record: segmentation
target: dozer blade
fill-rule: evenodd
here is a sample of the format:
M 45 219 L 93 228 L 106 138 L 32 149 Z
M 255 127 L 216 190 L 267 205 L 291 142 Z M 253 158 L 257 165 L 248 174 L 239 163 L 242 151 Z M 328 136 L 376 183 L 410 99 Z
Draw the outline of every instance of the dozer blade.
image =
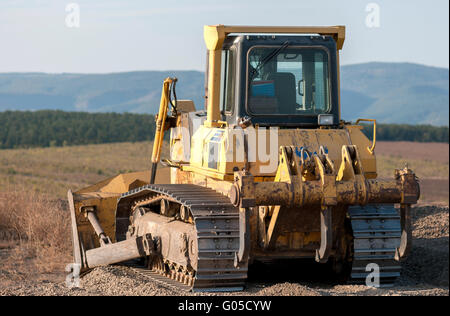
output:
M 101 248 L 112 246 L 116 239 L 116 234 L 117 224 L 121 222 L 116 217 L 116 211 L 117 201 L 121 194 L 142 186 L 146 184 L 150 176 L 149 171 L 121 174 L 75 192 L 68 190 L 68 200 L 71 219 L 71 223 L 74 263 L 80 265 L 82 271 L 95 266 L 104 264 L 113 263 L 109 261 L 121 262 L 129 257 L 126 255 L 119 255 L 116 249 L 117 258 L 104 259 L 100 259 L 99 256 L 104 256 L 100 250 L 92 251 L 92 249 Z M 134 254 L 131 256 L 136 257 L 137 252 L 135 248 L 132 244 Z M 97 254 L 94 259 L 94 253 Z M 91 264 L 88 263 L 90 258 Z
M 69 190 L 68 193 L 68 198 L 69 208 L 71 220 L 72 241 L 73 251 L 73 255 L 74 263 L 78 265 L 78 267 L 82 267 L 82 254 L 80 241 L 76 218 L 74 203 L 73 194 L 71 190 Z

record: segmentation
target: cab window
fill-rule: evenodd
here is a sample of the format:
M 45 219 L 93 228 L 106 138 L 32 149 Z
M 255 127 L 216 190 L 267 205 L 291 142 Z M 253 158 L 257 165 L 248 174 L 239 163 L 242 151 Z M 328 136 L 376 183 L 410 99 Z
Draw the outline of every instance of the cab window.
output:
M 312 115 L 330 112 L 329 70 L 328 61 L 328 54 L 326 50 L 321 48 L 306 48 L 290 47 L 286 45 L 278 47 L 253 47 L 248 54 L 248 76 L 247 109 L 251 114 L 303 115 Z
M 236 54 L 234 49 L 230 49 L 228 50 L 223 50 L 222 53 L 221 79 L 222 84 L 221 87 L 221 109 L 225 114 L 233 111 L 235 99 L 235 82 L 236 78 L 235 65 Z

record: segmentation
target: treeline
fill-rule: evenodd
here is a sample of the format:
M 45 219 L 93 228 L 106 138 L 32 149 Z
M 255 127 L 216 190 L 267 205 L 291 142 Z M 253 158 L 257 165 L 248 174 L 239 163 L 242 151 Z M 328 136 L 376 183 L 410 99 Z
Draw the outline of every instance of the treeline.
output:
M 153 137 L 155 129 L 155 121 L 153 115 L 141 114 L 135 114 L 70 112 L 47 110 L 33 112 L 27 111 L 12 111 L 0 112 L 0 149 L 13 148 L 42 147 L 93 144 L 119 142 L 133 142 L 151 140 Z
M 425 142 L 438 142 L 449 143 L 449 127 L 439 127 L 428 125 L 417 125 L 395 124 L 377 124 L 377 140 L 384 141 L 402 141 Z M 364 133 L 372 140 L 373 130 L 373 125 L 364 125 Z
M 154 115 L 140 114 L 99 113 L 69 112 L 45 110 L 32 112 L 28 111 L 12 111 L 0 112 L 0 149 L 80 145 L 119 142 L 133 142 L 153 140 L 155 128 Z M 377 124 L 377 140 L 394 141 L 440 142 L 449 142 L 449 127 L 443 127 L 383 124 Z M 368 137 L 372 138 L 372 125 L 364 125 L 364 130 Z

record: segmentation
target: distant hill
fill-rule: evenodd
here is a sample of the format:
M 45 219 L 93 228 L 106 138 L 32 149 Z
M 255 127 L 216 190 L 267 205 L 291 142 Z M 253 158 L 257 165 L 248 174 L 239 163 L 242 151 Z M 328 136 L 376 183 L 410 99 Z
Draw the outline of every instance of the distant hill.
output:
M 108 112 L 156 113 L 158 109 L 161 95 L 162 83 L 165 78 L 171 76 L 176 76 L 179 80 L 176 87 L 177 96 L 181 99 L 188 99 L 193 100 L 198 108 L 204 106 L 202 93 L 204 89 L 204 73 L 196 71 L 144 71 L 135 72 L 104 74 L 55 74 L 33 73 L 8 73 L 0 74 L 0 111 L 11 110 L 34 110 L 49 109 L 69 111 Z
M 359 117 L 374 118 L 384 123 L 418 124 L 449 125 L 449 70 L 406 63 L 365 63 L 367 64 L 351 65 L 342 67 L 341 74 L 342 115 L 345 120 L 353 120 Z
M 32 73 L 10 73 L 0 74 L 0 111 L 11 110 L 26 110 L 57 109 L 66 111 L 156 113 L 159 105 L 162 81 L 168 76 L 178 76 L 177 94 L 180 99 L 193 99 L 198 110 L 204 107 L 204 73 L 196 71 L 142 71 L 135 72 L 104 74 L 54 74 Z M 349 122 L 361 117 L 377 119 L 383 123 L 449 125 L 449 70 L 407 63 L 368 63 L 345 66 L 341 68 L 342 117 Z

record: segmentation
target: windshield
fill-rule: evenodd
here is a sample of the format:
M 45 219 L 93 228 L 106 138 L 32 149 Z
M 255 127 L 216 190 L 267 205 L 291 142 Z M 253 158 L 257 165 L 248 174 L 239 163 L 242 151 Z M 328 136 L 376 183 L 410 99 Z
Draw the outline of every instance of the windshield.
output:
M 251 114 L 310 115 L 326 113 L 330 111 L 328 55 L 326 50 L 319 48 L 305 48 L 291 47 L 286 44 L 279 47 L 255 47 L 250 50 L 248 57 L 248 78 L 247 109 Z

